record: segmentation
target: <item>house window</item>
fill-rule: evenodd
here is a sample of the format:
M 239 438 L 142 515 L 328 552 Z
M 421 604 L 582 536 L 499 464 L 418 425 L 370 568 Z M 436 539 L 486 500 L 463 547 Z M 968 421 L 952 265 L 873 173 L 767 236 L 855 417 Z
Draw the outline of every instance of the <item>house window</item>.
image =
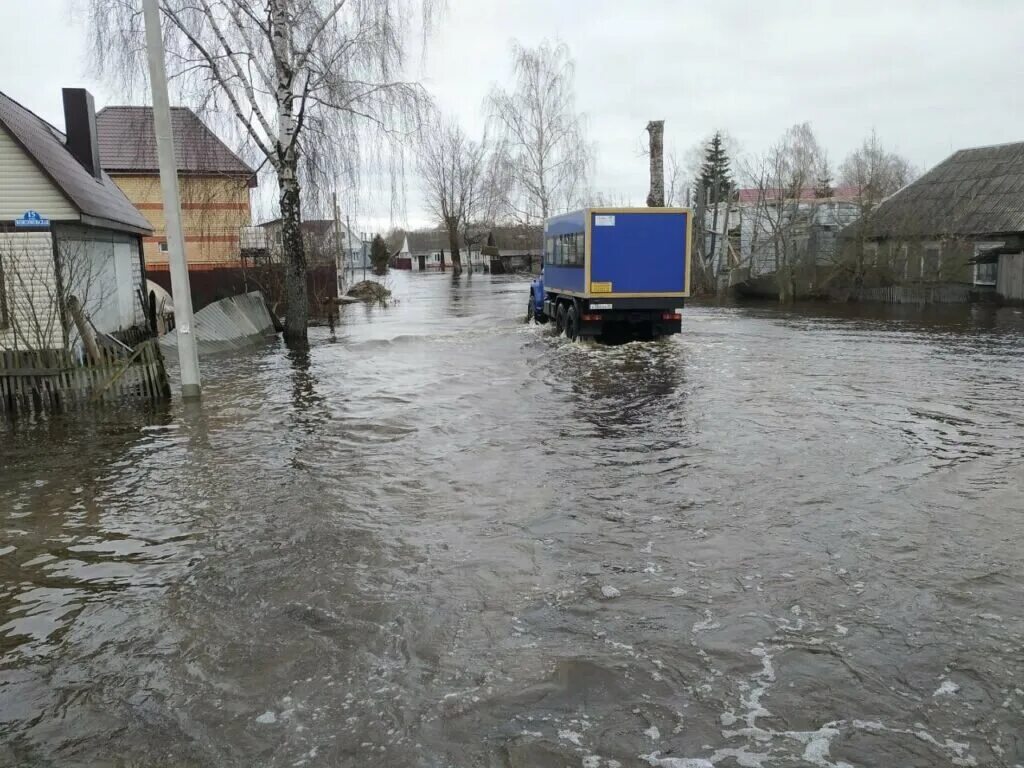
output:
M 163 240 L 158 243 L 158 248 L 159 252 L 163 253 L 167 253 L 169 249 L 167 241 Z
M 938 280 L 941 265 L 941 254 L 940 245 L 936 243 L 924 243 L 921 261 L 921 276 L 922 280 Z
M 991 286 L 995 286 L 997 282 L 998 270 L 998 261 L 994 260 L 990 263 L 974 264 L 973 273 L 973 283 L 976 285 Z M 974 245 L 974 257 L 977 258 L 987 251 L 997 248 L 1005 244 L 1002 242 L 976 242 Z
M 864 244 L 864 264 L 873 266 L 877 265 L 878 259 L 878 244 L 873 242 Z
M 998 266 L 997 262 L 974 264 L 974 285 L 995 286 L 997 282 Z
M 898 280 L 903 280 L 907 277 L 908 261 L 908 245 L 902 244 L 896 248 L 896 255 L 893 261 L 893 276 Z

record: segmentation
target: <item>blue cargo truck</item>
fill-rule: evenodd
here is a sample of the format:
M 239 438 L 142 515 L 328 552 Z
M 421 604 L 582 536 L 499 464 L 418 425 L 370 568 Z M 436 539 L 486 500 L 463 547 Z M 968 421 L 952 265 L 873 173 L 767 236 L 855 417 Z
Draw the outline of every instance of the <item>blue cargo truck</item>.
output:
M 527 316 L 540 322 L 554 320 L 557 331 L 572 339 L 624 334 L 632 337 L 653 339 L 680 332 L 682 300 L 689 295 L 690 273 L 691 211 L 683 208 L 590 208 L 550 218 L 545 224 L 544 259 L 540 277 L 532 283 Z

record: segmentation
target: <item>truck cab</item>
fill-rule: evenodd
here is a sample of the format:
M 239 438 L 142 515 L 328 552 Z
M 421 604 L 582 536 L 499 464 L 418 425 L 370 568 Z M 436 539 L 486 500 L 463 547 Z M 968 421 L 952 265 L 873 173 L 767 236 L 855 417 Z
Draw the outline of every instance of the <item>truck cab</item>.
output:
M 548 219 L 545 225 L 544 259 L 541 276 L 532 282 L 527 316 L 540 322 L 553 319 L 558 333 L 564 333 L 570 338 L 625 336 L 632 338 L 654 339 L 681 332 L 681 312 L 684 301 L 689 295 L 691 224 L 691 211 L 681 208 L 589 208 Z

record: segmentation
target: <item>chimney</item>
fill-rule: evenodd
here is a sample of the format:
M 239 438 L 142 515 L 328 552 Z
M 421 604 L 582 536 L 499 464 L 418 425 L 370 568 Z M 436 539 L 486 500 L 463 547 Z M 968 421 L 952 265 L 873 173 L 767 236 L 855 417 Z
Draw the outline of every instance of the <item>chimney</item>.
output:
M 85 88 L 64 88 L 62 91 L 65 120 L 66 148 L 91 175 L 98 179 L 102 177 L 99 153 L 95 111 L 93 97 Z

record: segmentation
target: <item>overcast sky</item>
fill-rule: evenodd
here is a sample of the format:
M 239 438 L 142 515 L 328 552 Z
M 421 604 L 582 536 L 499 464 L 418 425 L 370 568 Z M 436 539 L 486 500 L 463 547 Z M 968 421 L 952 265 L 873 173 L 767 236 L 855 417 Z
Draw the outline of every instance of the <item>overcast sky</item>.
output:
M 445 111 L 455 114 L 473 134 L 482 130 L 482 103 L 492 83 L 508 83 L 512 38 L 531 46 L 547 36 L 567 42 L 576 61 L 578 107 L 587 117 L 589 136 L 597 151 L 595 189 L 642 204 L 647 188 L 647 162 L 639 153 L 648 119 L 666 119 L 666 147 L 681 154 L 716 128 L 728 130 L 745 152 L 761 152 L 792 124 L 809 120 L 835 166 L 874 127 L 886 145 L 906 155 L 915 165 L 926 169 L 960 147 L 1024 140 L 1024 58 L 1020 36 L 1024 26 L 1024 0 L 843 0 L 671 2 L 628 0 L 450 0 L 429 41 L 425 58 L 415 57 L 411 66 Z M 87 77 L 85 23 L 72 15 L 73 0 L 0 1 L 0 27 L 5 33 L 0 52 L 0 89 L 62 127 L 60 88 L 83 84 L 94 92 L 98 105 L 125 102 L 122 96 Z M 362 207 L 362 218 L 386 226 L 389 206 L 378 197 Z M 408 222 L 425 223 L 415 178 L 409 178 Z

